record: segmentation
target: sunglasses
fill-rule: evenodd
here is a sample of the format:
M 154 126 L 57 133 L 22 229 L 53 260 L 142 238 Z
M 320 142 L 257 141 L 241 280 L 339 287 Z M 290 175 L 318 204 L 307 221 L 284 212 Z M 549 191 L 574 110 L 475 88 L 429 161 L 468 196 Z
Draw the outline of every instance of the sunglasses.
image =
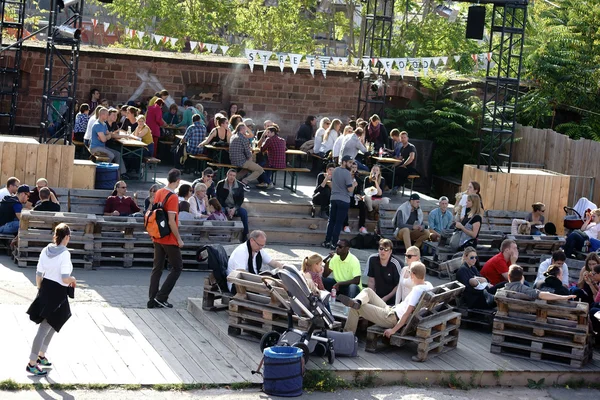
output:
M 404 256 L 408 259 L 410 259 L 414 257 L 417 257 L 417 255 L 407 254 Z
M 474 260 L 478 258 L 477 256 L 473 256 L 469 257 L 470 260 Z
M 388 251 L 392 249 L 384 247 L 383 247 L 379 247 L 379 250 L 382 251 Z

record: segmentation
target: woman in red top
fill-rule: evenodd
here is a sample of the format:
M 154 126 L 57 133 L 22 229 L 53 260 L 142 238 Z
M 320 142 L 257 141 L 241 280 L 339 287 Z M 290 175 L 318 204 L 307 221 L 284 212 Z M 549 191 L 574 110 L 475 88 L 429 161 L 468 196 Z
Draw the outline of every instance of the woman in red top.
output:
M 158 140 L 160 136 L 160 127 L 166 124 L 165 123 L 162 117 L 162 108 L 164 104 L 163 100 L 159 98 L 152 106 L 148 107 L 146 115 L 146 124 L 150 129 L 152 133 L 153 140 L 154 146 L 153 157 L 156 157 L 158 144 Z

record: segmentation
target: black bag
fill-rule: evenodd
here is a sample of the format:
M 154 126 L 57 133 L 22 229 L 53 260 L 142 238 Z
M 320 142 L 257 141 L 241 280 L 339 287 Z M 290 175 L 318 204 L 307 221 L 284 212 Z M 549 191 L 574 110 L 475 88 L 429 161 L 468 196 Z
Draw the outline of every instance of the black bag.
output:
M 226 252 L 222 245 L 217 244 L 213 245 L 207 245 L 198 249 L 196 253 L 196 258 L 198 262 L 208 261 L 208 265 L 212 272 L 217 284 L 221 291 L 225 292 L 229 291 L 227 284 L 227 277 L 228 257 Z
M 361 249 L 375 249 L 378 247 L 379 241 L 381 238 L 378 234 L 367 234 L 365 235 L 358 235 L 350 240 L 350 244 L 352 248 Z

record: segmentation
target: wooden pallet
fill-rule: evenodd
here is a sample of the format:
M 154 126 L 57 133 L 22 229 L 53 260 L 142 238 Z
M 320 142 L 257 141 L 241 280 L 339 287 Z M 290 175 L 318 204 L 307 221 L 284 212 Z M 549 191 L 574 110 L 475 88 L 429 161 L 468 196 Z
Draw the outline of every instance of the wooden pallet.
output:
M 213 274 L 212 273 L 205 277 L 203 289 L 203 296 L 202 309 L 208 311 L 220 311 L 228 308 L 229 302 L 231 298 L 231 293 L 227 292 L 222 292 L 219 288 L 215 281 Z M 215 303 L 220 299 L 220 305 Z

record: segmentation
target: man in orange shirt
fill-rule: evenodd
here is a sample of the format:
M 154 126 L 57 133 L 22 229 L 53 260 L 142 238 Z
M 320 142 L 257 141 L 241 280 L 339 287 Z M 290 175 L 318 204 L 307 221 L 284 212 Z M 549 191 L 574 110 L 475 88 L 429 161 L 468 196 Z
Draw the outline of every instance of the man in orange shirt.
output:
M 155 195 L 153 204 L 164 202 L 168 195 L 172 194 L 163 206 L 168 215 L 168 223 L 171 230 L 171 233 L 163 238 L 157 239 L 153 238 L 154 246 L 154 262 L 150 282 L 148 308 L 171 308 L 174 306 L 168 302 L 168 297 L 175 285 L 181 273 L 183 265 L 181 251 L 181 249 L 184 245 L 178 230 L 178 219 L 179 201 L 178 196 L 175 192 L 180 183 L 181 171 L 177 169 L 171 169 L 168 174 L 168 185 L 164 188 L 158 190 Z M 159 291 L 160 280 L 165 264 L 165 257 L 169 261 L 171 268 L 168 276 Z
M 515 241 L 510 239 L 505 239 L 501 244 L 499 253 L 486 262 L 480 272 L 482 277 L 486 278 L 491 285 L 496 285 L 502 282 L 508 281 L 509 267 L 517 262 L 519 255 L 518 249 Z

